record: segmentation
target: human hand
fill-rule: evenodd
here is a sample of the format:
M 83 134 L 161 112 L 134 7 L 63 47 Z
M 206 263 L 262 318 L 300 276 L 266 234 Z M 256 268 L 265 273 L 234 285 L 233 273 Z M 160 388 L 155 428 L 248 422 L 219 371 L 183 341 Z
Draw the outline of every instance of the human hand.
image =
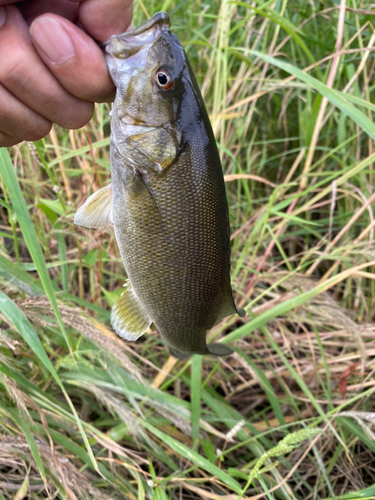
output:
M 113 100 L 115 88 L 109 76 L 102 51 L 95 41 L 106 41 L 111 35 L 125 32 L 131 23 L 132 15 L 132 0 L 25 0 L 14 5 L 15 0 L 0 0 L 0 147 L 13 145 L 24 140 L 33 141 L 46 136 L 54 123 L 66 128 L 81 128 L 91 119 L 94 109 L 94 102 L 108 102 Z

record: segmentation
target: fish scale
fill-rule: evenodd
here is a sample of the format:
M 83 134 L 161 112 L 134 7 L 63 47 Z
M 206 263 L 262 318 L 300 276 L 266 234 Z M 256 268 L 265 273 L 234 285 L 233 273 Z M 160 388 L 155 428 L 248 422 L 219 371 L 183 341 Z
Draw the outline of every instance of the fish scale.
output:
M 95 193 L 77 213 L 75 222 L 84 225 L 88 219 L 92 225 L 96 210 L 101 225 L 113 222 L 115 235 L 129 282 L 122 296 L 113 308 L 111 318 L 114 329 L 125 339 L 134 340 L 144 333 L 152 322 L 168 344 L 171 354 L 182 359 L 194 354 L 227 355 L 233 351 L 224 344 L 206 344 L 206 334 L 220 319 L 236 312 L 242 316 L 245 311 L 235 309 L 230 279 L 230 237 L 228 208 L 221 165 L 216 143 L 200 91 L 182 46 L 169 29 L 169 17 L 164 13 L 158 13 L 142 27 L 122 35 L 114 36 L 106 46 L 108 67 L 117 89 L 111 123 L 111 187 Z

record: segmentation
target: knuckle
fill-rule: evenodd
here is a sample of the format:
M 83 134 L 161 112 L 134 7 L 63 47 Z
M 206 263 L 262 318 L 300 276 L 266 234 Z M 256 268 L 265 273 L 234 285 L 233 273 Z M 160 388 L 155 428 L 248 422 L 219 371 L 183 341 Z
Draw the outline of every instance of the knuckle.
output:
M 9 57 L 1 61 L 1 77 L 2 83 L 6 86 L 13 85 L 17 83 L 28 71 L 27 65 L 28 67 L 27 59 L 25 55 L 22 51 L 15 51 L 10 59 Z

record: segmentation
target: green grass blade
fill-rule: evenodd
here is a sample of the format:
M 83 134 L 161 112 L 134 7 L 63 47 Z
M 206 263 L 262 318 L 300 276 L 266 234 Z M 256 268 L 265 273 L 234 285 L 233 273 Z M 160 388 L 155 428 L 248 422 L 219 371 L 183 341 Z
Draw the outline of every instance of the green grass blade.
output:
M 337 107 L 347 115 L 363 130 L 373 139 L 375 140 L 375 125 L 368 117 L 348 102 L 344 95 L 333 89 L 328 88 L 325 84 L 304 72 L 291 64 L 254 50 L 249 50 L 248 52 L 270 64 L 271 64 L 296 77 L 310 86 L 322 95 L 328 99 L 331 103 Z M 248 58 L 244 56 L 234 49 L 229 49 L 242 60 L 247 60 L 248 64 L 252 66 L 252 61 Z
M 222 342 L 227 343 L 240 339 L 248 335 L 256 329 L 262 327 L 269 321 L 276 317 L 281 316 L 286 313 L 301 306 L 306 302 L 316 296 L 324 292 L 339 282 L 347 276 L 346 271 L 338 275 L 334 276 L 318 285 L 312 289 L 291 298 L 275 306 L 256 317 L 250 322 L 242 326 L 225 336 Z M 373 262 L 357 266 L 358 270 L 373 265 Z
M 0 276 L 6 279 L 18 287 L 32 297 L 36 296 L 45 295 L 45 291 L 40 281 L 36 279 L 29 273 L 20 267 L 21 266 L 0 254 Z M 61 299 L 74 302 L 97 313 L 104 321 L 108 320 L 110 316 L 110 312 L 97 305 L 75 296 L 66 292 L 61 291 L 57 286 L 53 284 L 54 289 Z
M 10 282 L 14 284 L 22 290 L 29 295 L 34 297 L 42 295 L 46 295 L 44 289 L 41 283 L 35 278 L 30 274 L 25 271 L 17 264 L 0 254 L 0 276 L 6 279 Z
M 0 148 L 0 167 L 5 186 L 8 190 L 14 211 L 17 217 L 17 220 L 34 263 L 36 267 L 45 291 L 49 299 L 66 342 L 70 349 L 69 341 L 58 307 L 54 292 L 54 288 L 50 278 L 41 248 L 39 244 L 36 232 L 31 220 L 21 189 L 8 153 L 5 148 Z
M 354 492 L 348 493 L 343 495 L 332 497 L 333 496 L 322 499 L 325 500 L 374 500 L 375 496 L 375 486 L 373 486 L 368 488 Z
M 69 151 L 69 152 L 64 154 L 48 163 L 48 167 L 51 167 L 61 162 L 63 162 L 72 158 L 76 157 L 81 156 L 85 153 L 89 153 L 91 149 L 90 145 L 82 147 L 76 150 Z M 92 144 L 92 148 L 94 149 L 108 146 L 110 142 L 110 138 L 109 137 L 99 141 L 95 142 Z
M 55 430 L 50 428 L 48 432 L 52 439 L 61 446 L 64 447 L 77 457 L 85 464 L 91 466 L 92 462 L 88 454 L 79 446 L 71 440 L 67 438 L 64 434 L 60 433 Z M 98 464 L 98 470 L 102 476 L 112 483 L 116 483 L 116 479 L 108 469 L 102 464 Z M 47 435 L 46 429 L 40 424 L 35 424 L 35 426 L 39 431 L 45 435 Z
M 31 348 L 51 374 L 61 389 L 71 409 L 80 432 L 87 449 L 93 465 L 97 471 L 98 467 L 85 433 L 83 429 L 82 424 L 74 407 L 57 373 L 47 355 L 36 333 L 25 316 L 19 308 L 15 305 L 13 301 L 2 292 L 0 291 L 0 307 L 2 314 L 4 314 L 9 321 L 13 323 L 25 341 Z
M 4 411 L 8 412 L 9 416 L 17 425 L 22 431 L 29 446 L 34 459 L 44 481 L 46 481 L 46 476 L 45 471 L 39 451 L 36 442 L 32 433 L 26 422 L 12 409 L 8 408 Z
M 234 491 L 239 494 L 242 490 L 240 484 L 229 475 L 196 452 L 186 446 L 153 426 L 145 421 L 141 421 L 142 425 L 156 436 L 163 442 L 165 443 L 177 453 L 193 463 L 196 467 L 201 468 L 212 474 L 228 486 Z
M 38 336 L 26 317 L 13 301 L 6 295 L 0 291 L 0 298 L 1 312 L 9 321 L 13 323 L 24 340 L 38 357 L 47 369 L 55 379 L 58 384 L 62 387 L 62 384 L 53 366 L 44 349 Z
M 243 2 L 232 2 L 237 5 L 242 6 L 248 8 L 261 15 L 267 18 L 277 24 L 283 29 L 291 36 L 304 52 L 311 63 L 315 63 L 315 60 L 307 46 L 303 40 L 298 34 L 302 32 L 293 24 L 284 17 L 280 15 L 273 9 L 267 8 L 264 10 L 258 9 Z
M 364 430 L 359 426 L 357 422 L 353 421 L 351 418 L 343 417 L 338 417 L 337 420 L 345 426 L 352 433 L 359 439 L 375 454 L 375 444 L 372 438 L 366 434 Z
M 251 368 L 257 376 L 263 389 L 266 394 L 275 414 L 279 421 L 280 425 L 285 425 L 285 421 L 283 413 L 280 404 L 276 395 L 272 387 L 272 386 L 267 378 L 264 374 L 257 366 L 245 353 L 238 349 L 239 354 L 241 355 Z
M 68 290 L 68 275 L 67 254 L 67 250 L 65 238 L 63 234 L 62 235 L 63 228 L 61 224 L 57 217 L 63 215 L 64 211 L 59 201 L 55 201 L 53 202 L 50 200 L 41 199 L 38 207 L 45 213 L 47 217 L 52 223 L 52 227 L 55 231 L 55 237 L 57 242 L 60 260 L 62 262 L 61 267 L 61 276 L 62 286 L 63 290 Z
M 202 360 L 202 356 L 198 355 L 194 355 L 192 359 L 191 364 L 191 408 L 192 430 L 192 434 L 193 442 L 195 443 L 199 436 L 199 425 L 201 402 L 201 382 Z

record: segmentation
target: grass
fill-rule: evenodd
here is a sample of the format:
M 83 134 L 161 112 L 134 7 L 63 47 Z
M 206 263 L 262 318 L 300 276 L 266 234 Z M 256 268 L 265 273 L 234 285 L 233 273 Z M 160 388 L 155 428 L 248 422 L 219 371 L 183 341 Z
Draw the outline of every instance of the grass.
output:
M 194 499 L 369 500 L 375 498 L 374 370 L 375 366 L 374 142 L 374 18 L 367 3 L 353 0 L 330 2 L 282 0 L 275 2 L 223 2 L 192 0 L 138 1 L 135 5 L 135 27 L 158 10 L 167 10 L 172 17 L 173 29 L 183 43 L 197 75 L 214 128 L 226 176 L 232 231 L 232 278 L 238 304 L 247 308 L 247 318 L 228 317 L 209 334 L 230 344 L 236 353 L 224 359 L 194 357 L 184 362 L 172 359 L 156 331 L 132 343 L 124 343 L 110 330 L 109 309 L 121 292 L 124 274 L 112 229 L 88 230 L 73 226 L 73 214 L 89 194 L 109 182 L 109 105 L 98 105 L 92 122 L 80 131 L 55 130 L 43 140 L 0 150 L 0 499 Z

